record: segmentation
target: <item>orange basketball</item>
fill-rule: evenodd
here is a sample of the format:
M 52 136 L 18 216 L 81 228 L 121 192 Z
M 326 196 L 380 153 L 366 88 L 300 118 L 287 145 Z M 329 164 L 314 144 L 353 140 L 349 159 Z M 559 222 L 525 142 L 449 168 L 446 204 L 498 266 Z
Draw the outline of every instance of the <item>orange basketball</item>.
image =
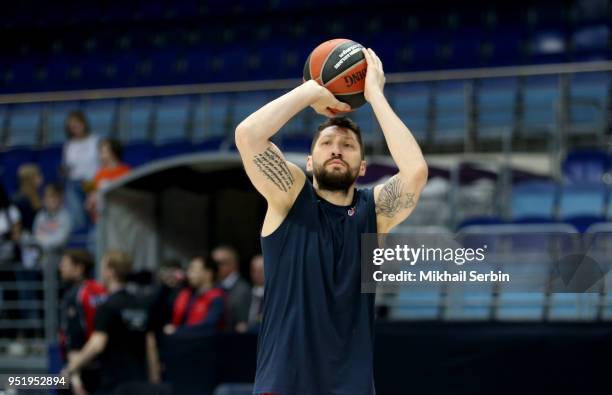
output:
M 348 39 L 332 39 L 321 44 L 313 50 L 306 61 L 303 72 L 305 81 L 313 79 L 333 93 L 337 99 L 350 105 L 352 109 L 362 106 L 366 101 L 364 95 L 364 88 L 367 65 L 365 58 L 362 52 L 363 45 Z

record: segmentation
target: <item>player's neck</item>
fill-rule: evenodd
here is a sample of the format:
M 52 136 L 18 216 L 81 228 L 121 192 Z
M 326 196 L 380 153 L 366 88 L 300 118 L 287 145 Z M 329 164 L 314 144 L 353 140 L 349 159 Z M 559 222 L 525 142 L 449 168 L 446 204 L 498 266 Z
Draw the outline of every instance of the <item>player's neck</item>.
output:
M 333 191 L 322 189 L 318 187 L 315 182 L 314 188 L 319 196 L 329 202 L 335 205 L 342 206 L 348 206 L 352 203 L 355 189 L 354 185 L 350 187 L 348 191 Z

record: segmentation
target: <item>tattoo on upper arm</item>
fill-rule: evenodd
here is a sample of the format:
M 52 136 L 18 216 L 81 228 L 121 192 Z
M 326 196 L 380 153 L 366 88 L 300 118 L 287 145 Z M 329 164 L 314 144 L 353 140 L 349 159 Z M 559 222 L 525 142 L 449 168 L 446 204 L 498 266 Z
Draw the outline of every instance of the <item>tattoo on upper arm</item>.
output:
M 411 208 L 415 206 L 415 193 L 403 192 L 404 185 L 402 181 L 399 177 L 394 176 L 384 184 L 380 192 L 376 201 L 376 213 L 386 217 L 393 217 L 401 210 Z
M 294 183 L 295 179 L 289 169 L 286 162 L 272 147 L 268 147 L 263 153 L 255 155 L 253 158 L 254 163 L 262 174 L 282 191 L 287 193 Z

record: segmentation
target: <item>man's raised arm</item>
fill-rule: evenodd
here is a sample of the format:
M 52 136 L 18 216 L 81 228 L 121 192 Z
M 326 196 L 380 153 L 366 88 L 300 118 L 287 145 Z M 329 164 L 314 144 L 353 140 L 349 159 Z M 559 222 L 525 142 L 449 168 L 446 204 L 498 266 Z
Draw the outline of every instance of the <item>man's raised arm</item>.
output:
M 409 216 L 416 205 L 421 192 L 427 181 L 428 169 L 420 148 L 416 140 L 410 131 L 390 106 L 383 93 L 383 89 L 385 80 L 382 63 L 378 57 L 370 48 L 364 51 L 367 63 L 367 70 L 364 93 L 373 110 L 382 130 L 391 155 L 399 170 L 400 171 L 385 183 L 378 185 L 374 188 L 378 233 L 386 233 Z
M 293 163 L 286 161 L 281 151 L 270 140 L 291 118 L 308 106 L 312 106 L 318 113 L 328 116 L 333 116 L 329 108 L 339 111 L 346 111 L 351 108 L 347 105 L 340 102 L 325 88 L 311 80 L 304 83 L 282 96 L 267 104 L 249 116 L 238 125 L 235 132 L 236 145 L 239 151 L 247 174 L 254 186 L 268 200 L 268 206 L 280 214 L 286 213 L 294 202 L 305 181 L 305 176 L 302 170 Z

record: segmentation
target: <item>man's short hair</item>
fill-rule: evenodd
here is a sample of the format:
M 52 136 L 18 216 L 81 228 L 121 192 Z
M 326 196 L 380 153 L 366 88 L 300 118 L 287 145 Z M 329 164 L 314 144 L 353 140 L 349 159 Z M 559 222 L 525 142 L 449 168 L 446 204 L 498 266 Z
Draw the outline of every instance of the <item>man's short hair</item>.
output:
M 115 274 L 116 278 L 119 282 L 123 283 L 127 282 L 128 277 L 132 270 L 133 261 L 130 255 L 120 251 L 110 251 L 104 256 L 107 268 L 112 269 Z
M 360 127 L 356 123 L 346 116 L 341 117 L 329 118 L 323 122 L 319 125 L 311 143 L 311 152 L 313 151 L 316 143 L 322 131 L 327 128 L 331 126 L 335 126 L 351 130 L 355 133 L 361 152 L 362 160 L 365 156 L 365 152 L 362 139 Z
M 81 249 L 66 249 L 63 256 L 67 256 L 74 265 L 81 266 L 85 277 L 89 277 L 93 268 L 94 264 L 94 260 L 91 254 L 87 250 Z

